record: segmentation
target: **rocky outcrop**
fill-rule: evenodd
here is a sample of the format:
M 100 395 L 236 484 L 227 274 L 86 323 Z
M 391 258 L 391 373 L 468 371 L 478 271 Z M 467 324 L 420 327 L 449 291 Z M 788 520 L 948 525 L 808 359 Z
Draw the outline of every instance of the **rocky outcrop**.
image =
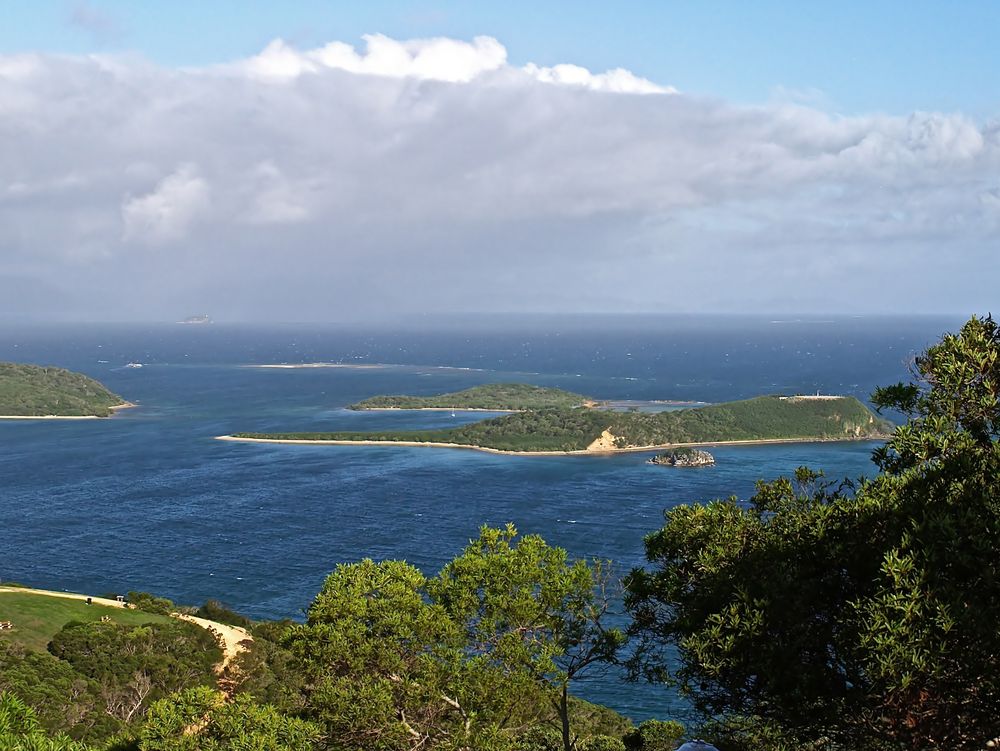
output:
M 655 456 L 648 461 L 652 464 L 679 467 L 695 467 L 710 466 L 715 464 L 715 460 L 713 455 L 703 450 L 682 448 L 662 453 Z

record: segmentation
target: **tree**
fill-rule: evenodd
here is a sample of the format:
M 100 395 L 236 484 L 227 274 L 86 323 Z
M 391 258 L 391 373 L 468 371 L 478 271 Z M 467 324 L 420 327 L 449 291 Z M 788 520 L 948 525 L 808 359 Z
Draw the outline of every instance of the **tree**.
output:
M 283 644 L 301 661 L 306 678 L 307 714 L 325 726 L 328 735 L 344 748 L 390 751 L 451 743 L 460 748 L 463 738 L 478 730 L 461 716 L 473 717 L 465 706 L 455 665 L 461 663 L 462 647 L 457 630 L 441 607 L 430 604 L 424 596 L 425 576 L 415 568 L 401 561 L 364 562 L 337 566 L 310 607 L 306 624 L 290 628 Z
M 546 702 L 553 698 L 561 716 L 566 748 L 571 748 L 569 683 L 589 668 L 612 657 L 624 638 L 620 631 L 604 628 L 601 620 L 608 604 L 601 588 L 606 582 L 606 568 L 568 561 L 565 550 L 548 546 L 540 537 L 529 535 L 518 539 L 515 528 L 482 529 L 480 537 L 430 581 L 415 568 L 399 560 L 341 565 L 330 575 L 309 610 L 307 623 L 289 628 L 283 644 L 302 664 L 306 678 L 307 713 L 326 727 L 328 735 L 343 747 L 387 751 L 402 749 L 507 749 L 518 733 L 546 718 Z
M 915 360 L 913 382 L 879 389 L 872 398 L 878 407 L 901 411 L 908 419 L 873 456 L 880 472 L 872 480 L 835 487 L 804 468 L 794 478 L 761 485 L 747 504 L 733 499 L 669 510 L 663 528 L 645 539 L 649 569 L 632 572 L 627 601 L 641 645 L 632 668 L 651 679 L 675 681 L 706 715 L 724 720 L 716 729 L 720 744 L 739 748 L 739 737 L 757 736 L 760 748 L 979 749 L 1000 733 L 1000 563 L 995 553 L 1000 543 L 1000 332 L 991 318 L 971 320 Z M 681 658 L 675 668 L 671 649 Z
M 124 724 L 141 716 L 152 702 L 173 691 L 199 684 L 214 684 L 216 680 L 215 666 L 221 659 L 221 651 L 214 637 L 204 629 L 190 623 L 172 621 L 168 623 L 152 623 L 139 626 L 130 626 L 112 622 L 69 623 L 55 635 L 49 645 L 49 652 L 71 666 L 75 671 L 99 684 L 106 713 Z
M 224 694 L 206 687 L 199 687 L 175 693 L 152 704 L 138 736 L 137 751 L 312 751 L 320 735 L 317 727 L 299 719 L 283 716 L 272 707 L 255 703 L 249 695 L 241 695 L 227 702 Z
M 508 682 L 513 674 L 536 683 L 544 692 L 550 694 L 561 724 L 561 735 L 565 751 L 572 751 L 576 742 L 571 726 L 570 684 L 588 672 L 612 663 L 626 638 L 621 630 L 606 625 L 611 579 L 609 562 L 577 560 L 570 562 L 564 549 L 547 545 L 539 535 L 526 535 L 517 540 L 517 530 L 510 524 L 504 529 L 482 528 L 479 539 L 471 543 L 462 554 L 445 566 L 438 577 L 428 585 L 431 595 L 463 628 L 469 643 L 477 645 L 476 669 L 501 666 Z
M 12 694 L 0 691 L 0 749 L 7 751 L 88 751 L 88 747 L 65 736 L 61 735 L 51 737 L 46 735 L 33 710 L 24 702 Z

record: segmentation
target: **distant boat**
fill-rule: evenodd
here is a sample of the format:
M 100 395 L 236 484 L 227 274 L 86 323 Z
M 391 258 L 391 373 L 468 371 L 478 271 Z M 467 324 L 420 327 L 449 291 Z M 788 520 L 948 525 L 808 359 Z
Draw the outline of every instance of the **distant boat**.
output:
M 142 363 L 134 362 L 129 362 L 123 367 L 130 368 L 142 368 L 143 364 Z
M 177 322 L 180 324 L 208 324 L 212 323 L 212 320 L 208 314 L 200 314 L 198 315 L 192 316 Z

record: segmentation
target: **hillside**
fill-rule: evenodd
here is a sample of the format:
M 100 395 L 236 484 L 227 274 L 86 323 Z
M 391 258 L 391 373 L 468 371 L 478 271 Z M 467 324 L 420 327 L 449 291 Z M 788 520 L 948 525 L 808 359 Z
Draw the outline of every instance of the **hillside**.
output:
M 112 408 L 126 404 L 123 399 L 110 391 L 97 381 L 84 375 L 60 368 L 13 363 L 0 363 L 0 416 L 65 416 L 69 417 L 90 416 L 106 417 L 112 414 Z
M 594 403 L 588 397 L 559 389 L 516 383 L 501 383 L 481 385 L 460 391 L 424 397 L 400 395 L 382 395 L 369 398 L 348 407 L 353 410 L 393 409 L 437 409 L 514 411 L 535 410 L 549 408 L 572 408 Z
M 556 451 L 614 450 L 675 444 L 765 440 L 845 440 L 884 437 L 892 427 L 853 397 L 817 399 L 764 396 L 746 400 L 662 413 L 621 413 L 598 410 L 557 408 L 520 412 L 449 429 L 424 431 L 351 432 L 262 434 L 240 433 L 235 438 L 278 440 L 378 441 L 452 444 L 521 452 Z

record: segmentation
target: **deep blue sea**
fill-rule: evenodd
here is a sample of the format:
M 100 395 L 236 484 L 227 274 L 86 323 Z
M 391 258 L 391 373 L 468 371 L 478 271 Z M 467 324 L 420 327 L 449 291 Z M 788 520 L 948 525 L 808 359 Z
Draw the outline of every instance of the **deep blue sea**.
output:
M 840 393 L 866 398 L 875 386 L 906 378 L 913 355 L 962 322 L 955 318 L 875 318 L 797 319 L 623 316 L 478 318 L 377 327 L 318 325 L 0 325 L 0 359 L 61 366 L 85 372 L 140 406 L 103 421 L 0 421 L 0 578 L 46 588 L 95 593 L 149 590 L 186 604 L 216 597 L 254 618 L 299 617 L 336 563 L 368 558 L 404 558 L 430 573 L 459 552 L 482 524 L 513 523 L 581 556 L 611 558 L 625 570 L 643 562 L 643 537 L 661 523 L 663 510 L 677 504 L 751 493 L 757 478 L 772 479 L 805 464 L 838 478 L 870 474 L 871 443 L 800 444 L 713 449 L 718 464 L 707 469 L 675 470 L 647 465 L 644 453 L 599 457 L 511 457 L 464 450 L 422 448 L 259 445 L 220 442 L 214 436 L 239 431 L 376 429 L 388 425 L 422 428 L 482 418 L 482 414 L 348 412 L 344 405 L 380 393 L 432 394 L 495 381 L 520 381 L 567 388 L 605 399 L 724 401 L 766 393 Z M 638 719 L 683 714 L 683 703 L 666 688 L 623 684 L 607 675 L 583 684 L 579 692 Z M 380 367 L 263 370 L 255 364 L 329 362 Z

